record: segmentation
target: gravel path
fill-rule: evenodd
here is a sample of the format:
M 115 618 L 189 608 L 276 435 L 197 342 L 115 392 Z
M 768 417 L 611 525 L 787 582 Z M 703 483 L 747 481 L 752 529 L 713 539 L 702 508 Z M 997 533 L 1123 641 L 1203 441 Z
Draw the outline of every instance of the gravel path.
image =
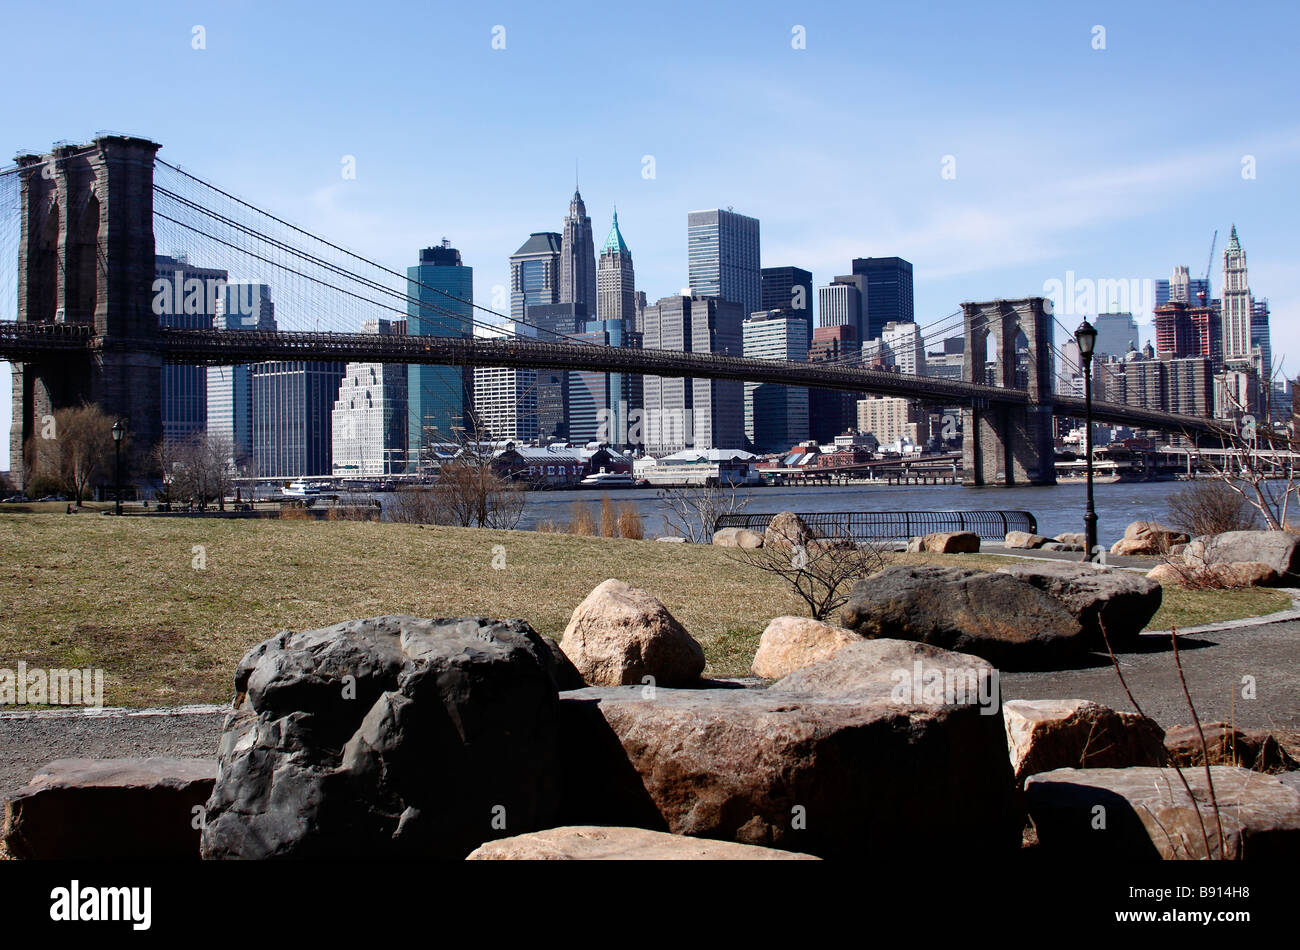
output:
M 68 757 L 117 757 L 159 755 L 214 756 L 226 708 L 213 705 L 159 710 L 107 710 L 92 716 L 80 711 L 0 712 L 0 799 L 21 788 L 40 767 L 53 759 Z M 1300 728 L 1300 621 L 1234 626 L 1180 636 L 1180 653 L 1189 687 L 1202 722 L 1232 719 L 1235 694 L 1235 721 L 1241 728 Z M 1094 665 L 1066 671 L 1001 674 L 1003 699 L 1086 698 L 1126 712 L 1132 708 L 1107 657 L 1094 657 Z M 1121 656 L 1121 667 L 1142 710 L 1166 728 L 1191 722 L 1167 637 L 1149 636 L 1151 651 Z M 1255 677 L 1255 700 L 1241 697 L 1242 677 Z
M 157 755 L 215 757 L 220 731 L 227 709 L 215 706 L 197 706 L 163 710 L 107 710 L 91 715 L 82 711 L 0 712 L 0 798 L 6 798 L 27 783 L 40 767 L 55 759 L 75 757 L 140 757 Z

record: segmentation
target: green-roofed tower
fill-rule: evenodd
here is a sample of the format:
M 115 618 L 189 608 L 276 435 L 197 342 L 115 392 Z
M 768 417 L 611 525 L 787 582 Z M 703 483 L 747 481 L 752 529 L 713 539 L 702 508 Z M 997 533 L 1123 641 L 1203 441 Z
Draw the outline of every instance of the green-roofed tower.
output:
M 597 266 L 598 304 L 598 316 L 600 320 L 623 320 L 628 332 L 636 332 L 635 295 L 635 282 L 632 256 L 619 228 L 616 208 L 611 229 L 600 253 Z

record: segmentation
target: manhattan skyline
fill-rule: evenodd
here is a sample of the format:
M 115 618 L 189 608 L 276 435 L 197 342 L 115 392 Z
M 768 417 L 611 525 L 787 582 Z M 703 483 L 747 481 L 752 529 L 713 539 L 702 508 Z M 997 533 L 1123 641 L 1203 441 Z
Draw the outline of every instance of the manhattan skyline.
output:
M 370 4 L 363 30 L 352 7 L 329 3 L 263 9 L 250 4 L 182 10 L 149 3 L 124 14 L 88 4 L 10 10 L 9 59 L 23 75 L 41 75 L 41 96 L 8 100 L 3 118 L 9 152 L 45 151 L 54 140 L 84 140 L 103 128 L 146 135 L 164 143 L 160 156 L 398 271 L 415 263 L 419 250 L 448 237 L 474 271 L 475 302 L 508 313 L 509 257 L 534 231 L 560 231 L 575 175 L 596 235 L 607 233 L 616 204 L 621 231 L 635 253 L 637 285 L 651 303 L 688 285 L 686 215 L 691 210 L 728 207 L 762 222 L 762 267 L 806 267 L 817 286 L 847 272 L 854 257 L 900 256 L 915 266 L 915 318 L 924 325 L 973 300 L 1042 294 L 1049 280 L 1166 280 L 1178 264 L 1203 277 L 1213 232 L 1220 231 L 1209 273 L 1214 296 L 1222 293 L 1222 253 L 1233 224 L 1250 256 L 1250 290 L 1270 302 L 1273 352 L 1292 378 L 1300 368 L 1300 294 L 1294 277 L 1300 126 L 1290 99 L 1299 72 L 1289 48 L 1300 18 L 1292 5 L 1266 2 L 1225 10 L 1206 4 L 1091 4 L 1046 10 L 1030 4 L 873 10 L 762 3 L 705 10 L 665 3 L 655 13 L 577 6 L 556 14 L 513 4 L 455 19 L 411 4 Z M 66 56 L 93 59 L 111 42 L 118 67 L 88 96 L 73 76 L 40 68 L 42 48 L 15 40 L 38 26 L 66 35 Z M 566 108 L 557 113 L 545 71 L 577 48 L 587 51 L 583 69 L 565 80 Z M 1137 311 L 1143 341 L 1152 335 L 1150 312 Z

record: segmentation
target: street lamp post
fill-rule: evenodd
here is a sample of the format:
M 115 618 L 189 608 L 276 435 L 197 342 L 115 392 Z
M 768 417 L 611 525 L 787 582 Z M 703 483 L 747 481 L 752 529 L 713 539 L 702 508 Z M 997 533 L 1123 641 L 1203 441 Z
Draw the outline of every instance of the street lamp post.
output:
M 1085 561 L 1091 561 L 1097 546 L 1097 516 L 1094 504 L 1093 476 L 1092 399 L 1091 364 L 1098 330 L 1085 319 L 1075 331 L 1083 370 L 1085 391 L 1085 441 L 1087 506 L 1085 516 Z
M 116 492 L 115 515 L 122 515 L 122 493 L 121 470 L 120 452 L 124 429 L 120 420 L 114 423 L 112 430 L 115 452 L 115 472 Z

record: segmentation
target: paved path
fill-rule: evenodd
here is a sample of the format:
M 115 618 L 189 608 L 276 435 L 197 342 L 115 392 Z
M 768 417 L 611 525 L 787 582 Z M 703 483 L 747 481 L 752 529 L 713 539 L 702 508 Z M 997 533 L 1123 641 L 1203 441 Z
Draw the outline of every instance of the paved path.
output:
M 1202 723 L 1234 718 L 1239 727 L 1300 729 L 1300 619 L 1281 622 L 1220 628 L 1179 635 L 1179 651 L 1188 687 Z M 1148 651 L 1119 655 L 1120 668 L 1142 710 L 1165 728 L 1192 723 L 1167 635 L 1144 635 Z M 1108 655 L 1092 655 L 1093 666 L 1064 671 L 1001 674 L 1003 699 L 1080 698 L 1094 700 L 1121 711 L 1133 711 Z M 1242 697 L 1243 677 L 1254 677 L 1255 700 Z

